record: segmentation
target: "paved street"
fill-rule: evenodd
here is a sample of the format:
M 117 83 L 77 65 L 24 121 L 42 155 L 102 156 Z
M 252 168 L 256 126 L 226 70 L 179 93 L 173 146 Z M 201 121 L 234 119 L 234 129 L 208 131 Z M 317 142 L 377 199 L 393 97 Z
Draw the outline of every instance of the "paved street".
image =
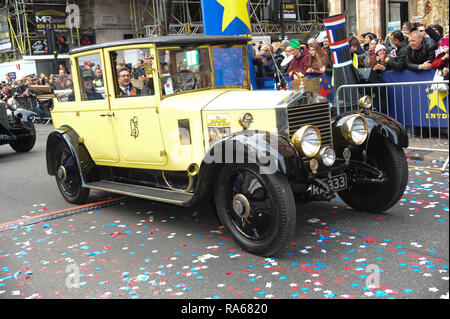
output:
M 245 253 L 226 233 L 207 204 L 188 209 L 131 198 L 118 201 L 111 206 L 84 210 L 73 214 L 22 226 L 16 223 L 14 227 L 0 231 L 0 298 L 134 298 L 227 299 L 256 298 L 260 299 L 387 298 L 425 298 L 436 299 L 449 297 L 449 231 L 448 170 L 444 173 L 438 171 L 446 157 L 442 154 L 434 158 L 427 158 L 423 161 L 410 161 L 409 182 L 407 190 L 400 202 L 385 214 L 373 214 L 352 211 L 338 198 L 331 201 L 298 205 L 296 236 L 282 254 L 273 258 L 264 258 Z M 0 228 L 8 222 L 37 218 L 40 214 L 48 216 L 58 210 L 76 207 L 65 202 L 60 195 L 53 177 L 47 175 L 45 164 L 45 140 L 53 126 L 37 125 L 38 140 L 34 149 L 29 154 L 17 154 L 7 146 L 0 147 Z M 94 193 L 89 200 L 95 202 L 116 198 L 110 194 Z

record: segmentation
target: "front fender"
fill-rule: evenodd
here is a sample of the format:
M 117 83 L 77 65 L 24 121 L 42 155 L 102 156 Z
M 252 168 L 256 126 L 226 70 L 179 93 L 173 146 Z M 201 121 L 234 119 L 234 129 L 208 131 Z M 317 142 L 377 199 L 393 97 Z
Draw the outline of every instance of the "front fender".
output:
M 91 180 L 90 174 L 96 166 L 83 143 L 80 142 L 79 135 L 70 127 L 64 126 L 51 132 L 47 138 L 46 153 L 47 171 L 49 175 L 55 175 L 58 169 L 55 165 L 55 153 L 56 149 L 61 142 L 66 145 L 72 156 L 75 160 L 82 184 Z
M 335 146 L 339 146 L 343 144 L 348 144 L 345 140 L 341 133 L 342 126 L 349 117 L 356 114 L 361 116 L 366 120 L 368 127 L 368 136 L 367 141 L 375 137 L 379 136 L 387 139 L 394 144 L 405 148 L 409 146 L 408 136 L 404 126 L 394 119 L 385 114 L 371 111 L 366 112 L 356 111 L 348 112 L 336 116 L 333 122 L 333 142 Z
M 252 164 L 259 166 L 261 174 L 273 174 L 279 172 L 287 176 L 292 179 L 298 180 L 304 178 L 304 173 L 301 157 L 295 147 L 287 140 L 283 137 L 266 131 L 255 131 L 247 130 L 234 133 L 220 140 L 210 147 L 203 160 L 199 171 L 194 199 L 196 201 L 206 196 L 214 187 L 215 178 L 221 167 L 227 164 L 241 164 L 245 163 Z
M 247 130 L 234 133 L 222 139 L 210 147 L 204 159 L 202 164 L 235 164 L 242 163 L 257 164 L 261 169 L 261 173 L 268 174 L 279 172 L 285 175 L 291 176 L 295 176 L 301 168 L 302 164 L 300 155 L 292 143 L 291 143 L 283 137 L 266 131 L 255 131 Z

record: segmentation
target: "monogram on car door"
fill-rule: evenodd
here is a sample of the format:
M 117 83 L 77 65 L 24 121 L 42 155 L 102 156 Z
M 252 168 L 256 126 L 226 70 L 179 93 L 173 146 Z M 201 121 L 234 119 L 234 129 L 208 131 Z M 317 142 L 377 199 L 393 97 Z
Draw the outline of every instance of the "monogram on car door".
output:
M 154 49 L 146 45 L 134 45 L 123 48 L 108 48 L 105 52 L 105 58 L 111 67 L 111 71 L 108 78 L 110 93 L 110 103 L 112 115 L 111 119 L 114 127 L 116 140 L 121 158 L 120 162 L 126 166 L 126 163 L 143 164 L 143 168 L 151 168 L 151 165 L 164 165 L 167 159 L 160 128 L 158 109 L 159 91 L 154 89 L 158 81 L 153 78 Z

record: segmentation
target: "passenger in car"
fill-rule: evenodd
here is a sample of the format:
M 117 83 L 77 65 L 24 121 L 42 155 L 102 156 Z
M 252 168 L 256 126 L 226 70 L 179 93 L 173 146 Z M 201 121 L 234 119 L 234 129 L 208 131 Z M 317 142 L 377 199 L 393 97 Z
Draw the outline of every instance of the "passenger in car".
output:
M 84 100 L 96 100 L 103 99 L 103 95 L 96 91 L 93 81 L 95 77 L 93 75 L 91 70 L 87 70 L 83 70 L 82 74 L 83 78 L 84 98 Z
M 137 96 L 141 95 L 141 91 L 137 88 L 133 87 L 131 83 L 131 76 L 130 71 L 129 69 L 125 67 L 126 68 L 121 68 L 118 72 L 119 96 L 120 97 L 133 96 Z

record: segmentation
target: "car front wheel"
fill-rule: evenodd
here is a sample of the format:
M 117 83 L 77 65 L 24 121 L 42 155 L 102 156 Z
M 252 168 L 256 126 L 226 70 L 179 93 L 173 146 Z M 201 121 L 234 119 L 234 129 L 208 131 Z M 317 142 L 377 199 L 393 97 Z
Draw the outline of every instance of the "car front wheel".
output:
M 270 256 L 276 253 L 284 247 L 293 236 L 295 230 L 296 216 L 295 200 L 289 183 L 286 177 L 280 173 L 270 174 L 260 174 L 259 169 L 256 165 L 227 165 L 220 171 L 215 188 L 215 201 L 219 217 L 224 226 L 239 245 L 249 252 L 257 255 Z
M 383 138 L 379 138 L 370 142 L 367 154 L 367 163 L 377 168 L 384 173 L 386 181 L 383 183 L 361 183 L 353 186 L 347 190 L 339 192 L 341 199 L 352 208 L 360 211 L 375 212 L 379 212 L 386 211 L 397 203 L 405 192 L 408 179 L 408 166 L 406 157 L 402 148 Z M 365 176 L 368 180 L 377 176 Z
M 83 188 L 77 165 L 76 164 L 76 160 L 71 153 L 66 145 L 61 144 L 56 148 L 55 155 L 55 164 L 56 172 L 55 176 L 57 185 L 61 193 L 67 202 L 75 204 L 84 204 L 89 195 L 89 189 Z

